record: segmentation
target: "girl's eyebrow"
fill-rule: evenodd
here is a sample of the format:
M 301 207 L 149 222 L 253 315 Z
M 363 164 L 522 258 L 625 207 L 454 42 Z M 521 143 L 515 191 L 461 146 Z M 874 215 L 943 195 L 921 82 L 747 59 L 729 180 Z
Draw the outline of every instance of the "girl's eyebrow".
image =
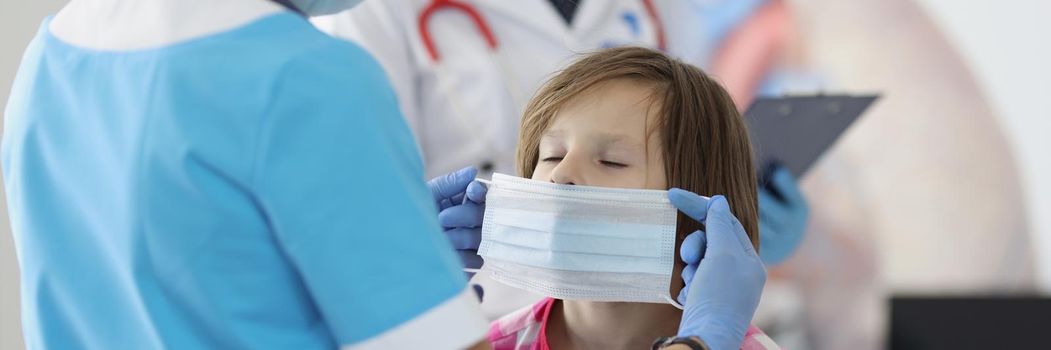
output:
M 643 144 L 628 135 L 615 133 L 601 132 L 594 137 L 600 147 L 604 148 L 608 148 L 616 146 L 625 147 L 641 147 Z M 546 141 L 549 142 L 563 140 L 565 133 L 561 130 L 548 130 L 541 137 L 542 142 Z
M 615 146 L 626 146 L 630 147 L 637 146 L 641 146 L 641 143 L 626 135 L 621 134 L 603 133 L 597 136 L 599 144 L 604 147 Z

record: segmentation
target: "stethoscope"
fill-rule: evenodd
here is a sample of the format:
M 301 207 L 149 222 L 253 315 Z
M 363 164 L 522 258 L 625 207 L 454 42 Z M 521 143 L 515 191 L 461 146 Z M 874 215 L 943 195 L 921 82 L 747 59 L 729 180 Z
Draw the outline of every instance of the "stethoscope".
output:
M 456 88 L 449 85 L 452 81 L 452 75 L 441 63 L 441 56 L 437 49 L 428 27 L 429 22 L 434 14 L 442 10 L 455 10 L 463 13 L 474 25 L 487 47 L 491 62 L 495 62 L 502 76 L 502 80 L 514 106 L 523 106 L 525 98 L 509 65 L 500 53 L 499 43 L 490 26 L 475 7 L 460 0 L 433 0 L 424 7 L 417 18 L 417 28 L 428 57 L 435 65 L 435 72 L 438 83 L 438 89 L 444 92 L 455 114 L 466 130 L 475 130 L 474 121 L 469 118 L 463 103 L 464 99 L 460 96 Z M 664 28 L 652 0 L 641 0 L 644 9 L 655 29 L 657 48 L 662 51 L 666 51 L 666 40 Z M 484 143 L 489 150 L 498 150 L 494 141 L 489 133 L 480 132 Z M 493 165 L 489 162 L 480 165 L 482 172 L 490 172 Z
M 491 51 L 496 51 L 498 47 L 498 42 L 489 25 L 477 10 L 471 5 L 458 0 L 433 0 L 422 10 L 417 20 L 417 24 L 420 36 L 431 60 L 436 62 L 440 61 L 440 55 L 429 32 L 427 25 L 432 16 L 437 12 L 444 9 L 458 10 L 464 13 L 471 20 Z M 666 39 L 663 25 L 652 0 L 641 0 L 646 14 L 654 25 L 656 34 L 657 48 L 662 51 L 666 51 Z

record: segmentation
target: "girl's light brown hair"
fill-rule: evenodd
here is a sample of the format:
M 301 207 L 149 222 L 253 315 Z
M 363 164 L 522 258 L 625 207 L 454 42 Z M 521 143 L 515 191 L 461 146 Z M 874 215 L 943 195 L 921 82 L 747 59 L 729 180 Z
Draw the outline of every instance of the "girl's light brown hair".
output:
M 622 47 L 603 50 L 584 56 L 551 78 L 532 99 L 525 109 L 521 125 L 516 160 L 519 176 L 530 178 L 537 164 L 540 139 L 551 123 L 559 109 L 575 97 L 602 83 L 617 79 L 625 79 L 648 85 L 652 90 L 651 101 L 661 117 L 654 127 L 662 141 L 666 180 L 669 187 L 676 187 L 707 196 L 720 194 L 726 197 L 733 212 L 745 229 L 754 246 L 758 247 L 758 217 L 756 179 L 747 129 L 730 96 L 721 86 L 699 69 L 653 50 L 636 47 Z M 700 224 L 680 213 L 678 219 L 678 236 L 680 240 L 687 234 L 701 228 Z

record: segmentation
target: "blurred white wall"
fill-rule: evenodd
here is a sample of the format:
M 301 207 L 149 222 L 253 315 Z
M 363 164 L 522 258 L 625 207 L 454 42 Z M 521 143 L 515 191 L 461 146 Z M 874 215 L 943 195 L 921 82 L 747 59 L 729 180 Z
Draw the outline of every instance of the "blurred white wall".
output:
M 1040 281 L 1045 291 L 1051 292 L 1051 180 L 1051 97 L 1051 45 L 1043 35 L 1051 32 L 1051 22 L 1043 18 L 1051 12 L 1051 2 L 1039 0 L 972 1 L 966 2 L 947 0 L 917 0 L 939 26 L 973 71 L 993 105 L 1015 153 L 1016 162 L 1022 175 L 1030 228 L 1039 265 Z M 35 32 L 42 18 L 60 8 L 65 1 L 54 0 L 6 1 L 0 14 L 0 105 L 5 105 L 9 89 L 24 48 Z M 21 333 L 18 309 L 18 277 L 16 261 L 4 204 L 0 201 L 0 313 L 0 349 L 22 349 Z
M 5 1 L 0 12 L 0 106 L 5 106 L 11 85 L 25 47 L 35 34 L 43 18 L 57 11 L 67 1 L 55 0 L 34 0 L 30 1 Z M 21 334 L 19 307 L 19 284 L 18 269 L 4 200 L 0 198 L 0 349 L 19 349 L 24 347 Z
M 917 0 L 941 29 L 969 66 L 985 92 L 1001 122 L 1002 128 L 1014 150 L 1016 163 L 1021 174 L 1034 252 L 1036 253 L 1038 282 L 1045 293 L 1051 293 L 1051 135 L 1051 42 L 1046 37 L 1051 31 L 1051 21 L 1046 20 L 1051 11 L 1051 2 L 1042 0 L 970 1 L 936 0 Z

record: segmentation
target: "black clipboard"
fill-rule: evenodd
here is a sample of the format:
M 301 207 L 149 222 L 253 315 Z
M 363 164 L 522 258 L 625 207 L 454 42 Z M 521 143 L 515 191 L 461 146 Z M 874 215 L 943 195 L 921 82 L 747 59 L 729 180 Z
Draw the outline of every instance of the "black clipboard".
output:
M 796 178 L 801 178 L 820 157 L 869 106 L 879 98 L 879 94 L 859 95 L 834 95 L 821 94 L 805 96 L 758 97 L 746 111 L 744 117 L 747 123 L 756 160 L 760 166 L 776 162 L 787 168 Z

